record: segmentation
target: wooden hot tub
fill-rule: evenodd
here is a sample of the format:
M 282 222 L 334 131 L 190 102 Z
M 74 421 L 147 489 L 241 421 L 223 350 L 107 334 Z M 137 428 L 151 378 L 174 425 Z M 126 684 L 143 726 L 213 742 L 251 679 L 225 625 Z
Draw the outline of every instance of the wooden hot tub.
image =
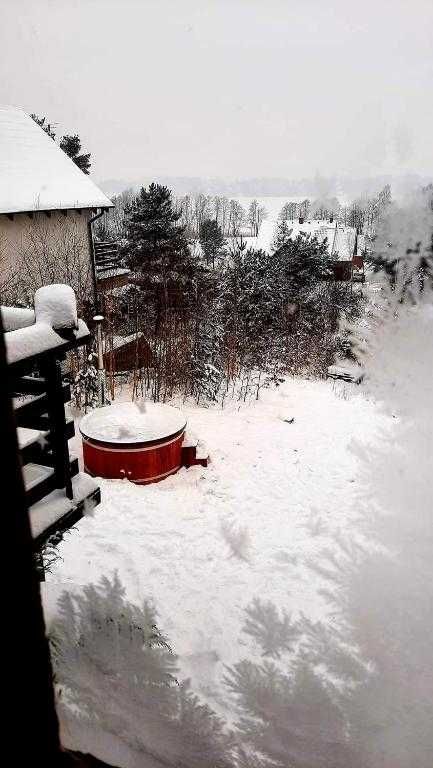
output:
M 151 403 L 137 404 L 129 402 L 103 407 L 88 414 L 81 420 L 80 431 L 82 436 L 84 464 L 85 471 L 91 475 L 104 478 L 121 479 L 126 478 L 135 483 L 144 484 L 159 481 L 176 472 L 182 464 L 182 446 L 186 425 L 186 419 L 181 411 L 168 405 Z

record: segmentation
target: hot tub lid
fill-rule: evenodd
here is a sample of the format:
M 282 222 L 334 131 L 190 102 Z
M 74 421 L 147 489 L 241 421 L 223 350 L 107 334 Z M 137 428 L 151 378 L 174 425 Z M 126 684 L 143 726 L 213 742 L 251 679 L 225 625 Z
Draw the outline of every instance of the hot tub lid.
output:
M 104 443 L 127 444 L 132 444 L 154 442 L 170 437 L 182 432 L 186 426 L 186 418 L 180 410 L 169 405 L 150 402 L 138 401 L 115 404 L 95 410 L 83 417 L 80 426 L 80 432 L 86 438 Z

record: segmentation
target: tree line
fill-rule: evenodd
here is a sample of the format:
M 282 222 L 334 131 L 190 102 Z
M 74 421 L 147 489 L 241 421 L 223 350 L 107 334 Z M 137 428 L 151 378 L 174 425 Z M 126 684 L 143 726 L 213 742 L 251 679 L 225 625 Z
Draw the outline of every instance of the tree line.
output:
M 270 252 L 255 249 L 236 239 L 227 241 L 217 219 L 204 218 L 201 224 L 198 247 L 192 247 L 184 216 L 167 188 L 155 183 L 128 198 L 124 214 L 124 236 L 121 242 L 121 254 L 132 275 L 130 285 L 118 290 L 108 321 L 114 331 L 126 335 L 134 332 L 147 340 L 149 353 L 145 361 L 138 361 L 134 380 L 137 391 L 158 401 L 179 395 L 195 398 L 196 402 L 223 401 L 228 396 L 243 398 L 259 394 L 261 388 L 270 384 L 278 385 L 287 374 L 323 374 L 336 355 L 347 352 L 347 342 L 339 329 L 342 316 L 352 321 L 361 311 L 362 297 L 351 285 L 334 281 L 326 242 L 302 234 L 293 240 L 287 232 Z

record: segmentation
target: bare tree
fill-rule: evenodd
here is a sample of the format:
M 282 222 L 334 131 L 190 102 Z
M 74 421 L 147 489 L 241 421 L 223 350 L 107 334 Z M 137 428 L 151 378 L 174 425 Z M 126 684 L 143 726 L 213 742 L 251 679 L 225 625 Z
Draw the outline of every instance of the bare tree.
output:
M 23 231 L 18 249 L 17 280 L 22 300 L 29 295 L 33 295 L 36 289 L 43 285 L 59 282 L 69 284 L 76 293 L 79 311 L 84 315 L 92 296 L 92 266 L 89 250 L 87 226 L 79 216 L 70 216 L 56 222 L 52 217 L 48 218 L 42 214 L 36 213 L 31 224 Z

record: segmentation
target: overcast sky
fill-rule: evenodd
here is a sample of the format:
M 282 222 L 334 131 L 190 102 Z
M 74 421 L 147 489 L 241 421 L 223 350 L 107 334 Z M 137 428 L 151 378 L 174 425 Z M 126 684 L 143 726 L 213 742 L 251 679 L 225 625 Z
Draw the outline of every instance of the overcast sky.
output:
M 260 176 L 302 177 L 317 174 L 369 174 L 408 170 L 433 174 L 433 0 L 177 0 L 0 0 L 0 103 L 16 105 L 49 117 L 58 127 L 58 132 L 78 132 L 94 158 L 93 173 L 97 179 L 119 178 L 134 181 L 142 176 L 165 175 L 245 177 Z

